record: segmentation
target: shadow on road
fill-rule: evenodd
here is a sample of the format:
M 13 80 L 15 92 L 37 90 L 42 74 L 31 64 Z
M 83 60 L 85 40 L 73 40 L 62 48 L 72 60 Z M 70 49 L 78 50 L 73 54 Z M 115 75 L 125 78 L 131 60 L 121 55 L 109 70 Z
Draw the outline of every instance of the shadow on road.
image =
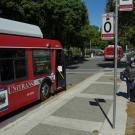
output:
M 114 68 L 114 63 L 112 62 L 108 62 L 104 63 L 102 63 L 96 64 L 100 67 L 105 68 Z M 117 67 L 120 68 L 125 68 L 126 66 L 126 64 L 124 63 L 118 63 Z
M 68 69 L 75 69 L 79 68 L 79 66 L 75 66 L 72 65 L 70 66 L 65 67 Z
M 109 62 L 107 63 L 102 63 L 96 64 L 100 67 L 105 68 L 113 68 L 113 66 L 114 68 L 113 63 Z
M 107 102 L 103 99 L 95 99 L 95 101 L 89 101 L 89 103 L 90 105 L 99 107 L 101 111 L 107 120 L 111 127 L 113 127 L 113 125 L 105 112 L 101 106 L 100 103 L 104 103 Z
M 65 59 L 66 63 L 66 68 L 69 69 L 76 69 L 80 67 L 76 65 L 78 64 L 81 64 L 87 61 L 89 60 L 87 60 L 83 57 L 66 57 L 66 61 Z

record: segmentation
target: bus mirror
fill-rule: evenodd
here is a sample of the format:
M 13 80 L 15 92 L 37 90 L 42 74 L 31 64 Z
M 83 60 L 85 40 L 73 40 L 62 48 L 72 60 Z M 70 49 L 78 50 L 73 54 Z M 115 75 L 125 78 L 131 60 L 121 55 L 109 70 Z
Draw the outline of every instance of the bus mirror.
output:
M 57 68 L 59 72 L 62 72 L 62 66 L 58 66 Z

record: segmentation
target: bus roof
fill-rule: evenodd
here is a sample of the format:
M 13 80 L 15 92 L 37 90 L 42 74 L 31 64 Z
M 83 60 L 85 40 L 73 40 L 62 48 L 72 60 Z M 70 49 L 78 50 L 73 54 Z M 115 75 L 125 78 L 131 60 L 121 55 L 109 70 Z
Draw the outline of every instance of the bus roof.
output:
M 43 48 L 57 49 L 61 49 L 62 47 L 61 43 L 57 40 L 44 39 L 40 38 L 31 37 L 19 36 L 14 35 L 0 34 L 0 48 L 41 48 L 45 49 Z
M 20 22 L 7 19 L 1 18 L 0 19 L 0 33 L 10 34 L 17 35 L 21 35 L 25 36 L 36 37 L 43 38 L 43 35 L 39 27 L 35 25 L 24 23 Z
M 106 47 L 114 48 L 114 45 L 109 45 Z M 121 46 L 117 45 L 117 48 L 121 48 Z

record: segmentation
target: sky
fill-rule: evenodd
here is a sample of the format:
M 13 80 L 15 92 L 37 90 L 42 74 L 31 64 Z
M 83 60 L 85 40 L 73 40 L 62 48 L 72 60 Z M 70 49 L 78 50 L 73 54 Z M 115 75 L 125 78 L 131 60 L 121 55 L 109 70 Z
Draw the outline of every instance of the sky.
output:
M 102 19 L 102 14 L 103 14 L 105 10 L 106 0 L 82 0 L 84 1 L 86 6 L 87 6 L 89 18 L 89 21 L 91 25 L 95 25 L 99 27 L 101 27 Z

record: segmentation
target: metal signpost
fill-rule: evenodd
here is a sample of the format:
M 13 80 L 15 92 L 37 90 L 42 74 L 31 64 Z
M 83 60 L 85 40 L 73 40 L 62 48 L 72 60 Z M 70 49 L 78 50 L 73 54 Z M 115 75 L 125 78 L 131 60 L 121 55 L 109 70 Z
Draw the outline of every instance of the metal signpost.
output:
M 116 0 L 115 3 L 115 52 L 114 67 L 114 86 L 113 97 L 114 97 L 113 101 L 114 99 L 113 104 L 113 128 L 115 128 L 116 113 L 116 98 L 117 84 L 117 52 L 118 38 L 118 0 Z

